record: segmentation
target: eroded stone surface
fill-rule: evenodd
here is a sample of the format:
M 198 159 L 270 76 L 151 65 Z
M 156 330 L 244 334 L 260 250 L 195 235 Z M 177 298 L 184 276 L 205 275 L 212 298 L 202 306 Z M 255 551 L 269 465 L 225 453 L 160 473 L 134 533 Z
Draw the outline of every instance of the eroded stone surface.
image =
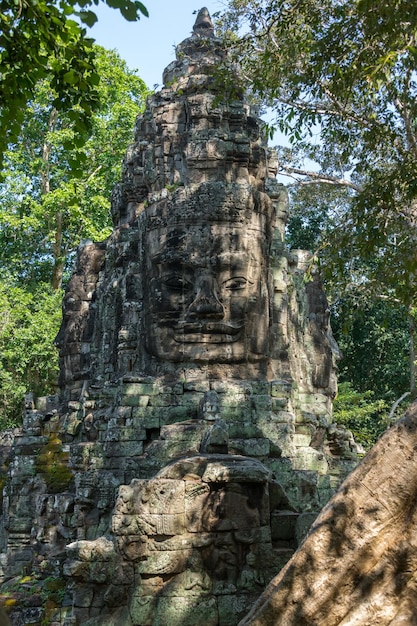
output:
M 415 581 L 417 550 L 415 535 L 416 510 L 417 464 L 414 452 L 417 442 L 417 406 L 415 402 L 404 417 L 378 441 L 372 450 L 346 480 L 316 520 L 303 544 L 281 572 L 270 584 L 247 617 L 240 622 L 240 626 L 268 626 L 276 622 L 291 626 L 360 626 L 414 625 L 417 612 L 417 599 Z

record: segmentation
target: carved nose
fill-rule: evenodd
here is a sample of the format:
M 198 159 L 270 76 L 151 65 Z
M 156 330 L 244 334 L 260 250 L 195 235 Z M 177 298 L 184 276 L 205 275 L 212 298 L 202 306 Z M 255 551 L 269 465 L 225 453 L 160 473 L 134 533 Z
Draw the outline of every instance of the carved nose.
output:
M 214 279 L 210 277 L 204 277 L 200 282 L 196 296 L 188 310 L 188 315 L 190 318 L 203 317 L 207 317 L 215 319 L 222 319 L 224 316 L 224 308 L 217 295 L 216 285 Z

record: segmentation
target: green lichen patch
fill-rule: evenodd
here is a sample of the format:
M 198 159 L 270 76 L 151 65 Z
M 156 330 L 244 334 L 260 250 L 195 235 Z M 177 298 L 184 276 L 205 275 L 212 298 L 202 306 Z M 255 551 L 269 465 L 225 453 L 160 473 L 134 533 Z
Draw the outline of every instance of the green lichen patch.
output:
M 54 433 L 49 438 L 48 443 L 41 448 L 35 463 L 37 471 L 44 479 L 50 493 L 58 493 L 67 490 L 70 486 L 73 480 L 73 475 L 71 471 L 68 467 L 68 463 L 69 453 L 63 449 L 62 442 Z

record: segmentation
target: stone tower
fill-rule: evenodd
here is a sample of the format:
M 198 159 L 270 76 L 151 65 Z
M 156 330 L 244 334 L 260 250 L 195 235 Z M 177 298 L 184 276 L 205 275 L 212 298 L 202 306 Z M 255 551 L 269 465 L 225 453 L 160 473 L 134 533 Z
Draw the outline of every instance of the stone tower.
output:
M 287 562 L 312 520 L 352 465 L 354 446 L 349 435 L 332 424 L 331 405 L 336 387 L 336 346 L 331 334 L 327 301 L 305 251 L 288 251 L 283 237 L 289 207 L 285 188 L 276 182 L 277 160 L 262 136 L 262 125 L 238 90 L 228 98 L 215 70 L 227 60 L 206 8 L 199 11 L 191 36 L 177 47 L 176 59 L 164 72 L 162 89 L 148 99 L 146 111 L 137 118 L 134 143 L 127 151 L 121 180 L 111 199 L 114 231 L 107 241 L 80 245 L 74 273 L 64 298 L 62 327 L 57 338 L 60 355 L 60 397 L 30 400 L 25 412 L 23 429 L 15 438 L 5 498 L 3 562 L 6 576 L 17 575 L 26 569 L 49 570 L 66 578 L 66 596 L 50 623 L 130 626 L 187 625 L 233 626 L 243 617 L 274 574 Z

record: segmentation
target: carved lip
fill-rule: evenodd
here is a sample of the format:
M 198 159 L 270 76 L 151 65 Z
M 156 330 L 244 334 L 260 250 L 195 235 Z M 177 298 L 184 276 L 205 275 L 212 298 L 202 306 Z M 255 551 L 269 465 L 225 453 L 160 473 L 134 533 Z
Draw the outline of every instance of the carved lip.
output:
M 223 322 L 184 322 L 176 325 L 174 338 L 177 343 L 228 343 L 237 341 L 240 337 L 241 332 L 243 328 L 243 324 L 227 324 Z

